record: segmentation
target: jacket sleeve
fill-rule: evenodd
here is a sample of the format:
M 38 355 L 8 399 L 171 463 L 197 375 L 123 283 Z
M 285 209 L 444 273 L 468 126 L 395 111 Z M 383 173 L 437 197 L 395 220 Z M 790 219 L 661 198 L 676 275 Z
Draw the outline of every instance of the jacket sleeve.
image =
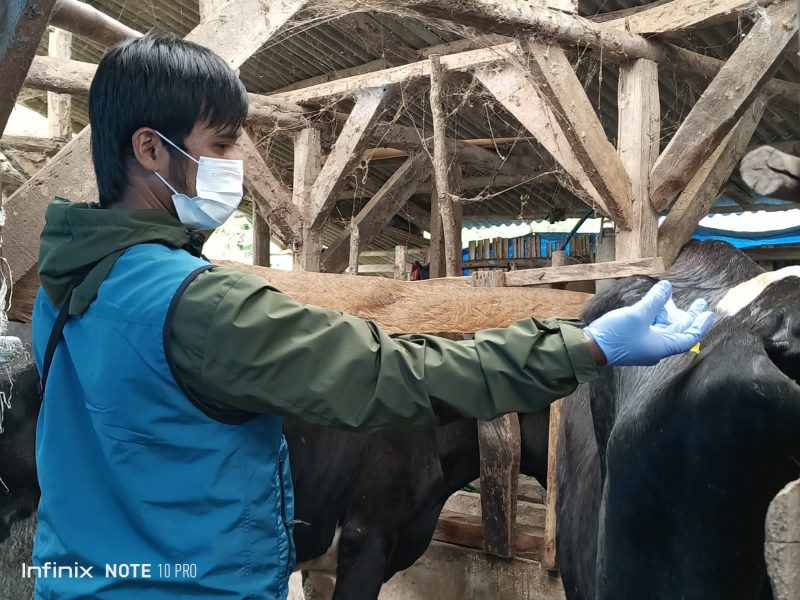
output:
M 388 336 L 373 323 L 345 314 L 299 303 L 271 287 L 259 276 L 230 269 L 215 268 L 197 276 L 177 302 L 167 342 L 176 375 L 197 400 L 213 407 L 297 417 L 319 424 L 351 429 L 371 430 L 393 425 L 422 425 L 464 416 L 488 420 L 509 412 L 533 412 L 572 392 L 578 384 L 596 377 L 596 369 L 579 321 L 553 319 L 543 322 L 525 318 L 507 328 L 478 331 L 471 341 L 453 341 L 429 335 Z

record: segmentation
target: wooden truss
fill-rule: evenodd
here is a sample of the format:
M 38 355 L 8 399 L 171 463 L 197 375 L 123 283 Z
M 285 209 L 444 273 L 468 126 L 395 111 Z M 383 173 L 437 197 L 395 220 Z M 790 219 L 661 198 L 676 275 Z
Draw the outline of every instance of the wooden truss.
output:
M 459 290 L 467 283 L 458 277 L 463 193 L 483 177 L 462 178 L 459 164 L 470 164 L 490 178 L 522 176 L 531 166 L 505 159 L 473 142 L 447 137 L 441 90 L 448 76 L 472 77 L 549 153 L 579 197 L 615 222 L 618 231 L 616 262 L 552 267 L 511 272 L 476 273 L 475 287 L 532 286 L 664 272 L 710 207 L 747 148 L 752 134 L 771 99 L 800 105 L 800 85 L 772 78 L 798 29 L 795 0 L 665 0 L 590 20 L 577 16 L 575 0 L 417 0 L 397 5 L 426 19 L 455 21 L 467 31 L 475 27 L 492 46 L 463 39 L 420 51 L 395 38 L 380 60 L 295 84 L 270 95 L 250 94 L 249 124 L 282 129 L 294 137 L 294 178 L 290 189 L 277 175 L 247 132 L 238 143 L 246 164 L 246 188 L 254 200 L 256 219 L 295 251 L 297 269 L 307 271 L 357 269 L 359 249 L 364 250 L 397 214 L 431 232 L 431 272 L 446 264 L 447 284 Z M 0 34 L 0 124 L 4 124 L 22 85 L 58 94 L 86 94 L 96 66 L 68 59 L 68 55 L 33 56 L 48 22 L 106 46 L 141 34 L 77 0 L 11 0 L 11 17 Z M 56 195 L 78 200 L 94 199 L 97 190 L 90 176 L 90 133 L 88 127 L 63 146 L 47 165 L 16 190 L 7 201 L 4 251 L 16 282 L 34 272 L 46 204 Z M 201 0 L 201 22 L 185 38 L 211 48 L 235 69 L 278 34 L 315 0 Z M 504 556 L 513 555 L 515 490 L 519 458 L 519 426 L 514 415 L 480 427 L 481 472 L 484 494 L 483 541 L 487 551 Z M 375 140 L 404 161 L 323 254 L 322 232 L 339 198 L 357 193 L 347 182 L 361 161 L 375 159 L 377 150 L 366 151 Z M 569 60 L 574 47 L 602 56 L 603 61 L 619 65 L 619 131 L 615 142 L 609 139 Z M 735 19 L 757 6 L 757 21 L 726 63 L 671 44 L 666 36 Z M 658 70 L 660 64 L 705 87 L 701 97 L 660 155 Z M 423 131 L 384 120 L 384 107 L 402 85 L 428 81 L 431 85 L 432 127 Z M 372 17 L 365 13 L 344 18 L 362 44 L 375 46 L 384 43 Z M 555 492 L 553 481 L 548 503 L 544 565 L 555 568 Z M 330 105 L 344 98 L 355 100 L 351 113 L 320 119 L 318 105 Z M 407 201 L 422 190 L 432 195 L 432 214 Z M 322 155 L 322 134 L 331 137 L 331 122 L 343 124 L 327 156 Z M 757 162 L 752 181 L 764 181 L 763 165 L 783 159 L 769 155 Z M 559 415 L 557 403 L 551 414 L 551 448 L 554 444 Z M 672 207 L 659 230 L 656 215 Z M 551 450 L 549 473 L 555 474 L 555 452 Z M 798 162 L 787 159 L 793 173 L 800 173 Z M 54 131 L 67 133 L 63 120 Z M 405 270 L 401 252 L 398 272 Z M 24 142 L 3 138 L 5 144 Z

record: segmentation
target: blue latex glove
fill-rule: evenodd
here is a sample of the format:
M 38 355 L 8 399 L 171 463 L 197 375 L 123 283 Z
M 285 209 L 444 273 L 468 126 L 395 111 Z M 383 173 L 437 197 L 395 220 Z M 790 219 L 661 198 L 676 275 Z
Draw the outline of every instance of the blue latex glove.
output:
M 594 340 L 605 355 L 608 365 L 633 366 L 651 366 L 668 356 L 689 351 L 709 329 L 714 321 L 713 314 L 706 310 L 707 304 L 704 299 L 695 300 L 687 312 L 677 309 L 671 298 L 673 285 L 668 281 L 660 281 L 638 302 L 631 306 L 614 310 L 602 316 L 585 328 L 584 332 Z

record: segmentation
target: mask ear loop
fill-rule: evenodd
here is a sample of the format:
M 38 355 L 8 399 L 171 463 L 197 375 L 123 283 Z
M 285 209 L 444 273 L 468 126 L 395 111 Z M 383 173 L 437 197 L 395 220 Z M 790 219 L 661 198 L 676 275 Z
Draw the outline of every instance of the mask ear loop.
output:
M 180 147 L 158 131 L 154 130 L 157 134 L 161 138 L 180 152 L 185 156 L 199 165 L 199 161 L 193 157 Z
M 184 155 L 191 160 L 199 164 L 199 161 L 195 159 L 171 140 L 162 134 L 158 130 L 154 130 L 158 136 Z M 153 173 L 170 189 L 173 194 L 178 194 L 177 190 L 170 184 L 156 171 Z
M 174 195 L 178 195 L 178 193 L 176 189 L 169 183 L 156 171 L 154 173 L 171 191 Z

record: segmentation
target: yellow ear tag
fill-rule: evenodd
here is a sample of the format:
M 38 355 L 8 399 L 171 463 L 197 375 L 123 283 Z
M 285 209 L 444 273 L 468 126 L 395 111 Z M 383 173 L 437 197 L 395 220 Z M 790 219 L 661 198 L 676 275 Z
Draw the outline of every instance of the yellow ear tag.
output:
M 690 352 L 697 354 L 701 353 L 700 352 L 700 348 L 701 344 L 702 343 L 698 342 L 690 349 Z

